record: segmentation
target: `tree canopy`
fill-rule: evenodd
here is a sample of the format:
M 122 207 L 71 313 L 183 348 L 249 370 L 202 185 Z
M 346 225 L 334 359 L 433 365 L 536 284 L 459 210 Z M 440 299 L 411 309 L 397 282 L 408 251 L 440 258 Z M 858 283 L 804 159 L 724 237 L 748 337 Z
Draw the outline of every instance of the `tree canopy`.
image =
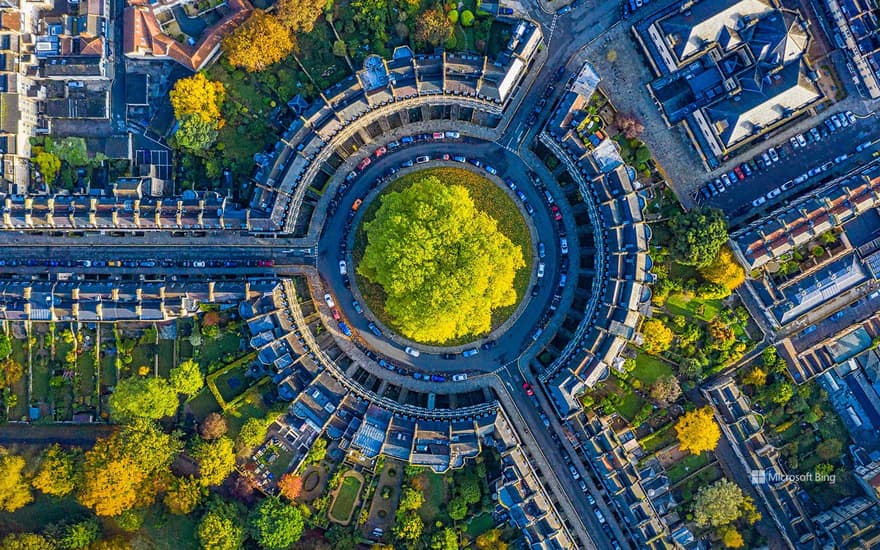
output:
M 645 320 L 642 325 L 641 332 L 644 338 L 643 346 L 645 350 L 651 353 L 660 353 L 669 349 L 674 337 L 674 333 L 661 321 L 657 319 L 651 318 Z
M 717 255 L 713 261 L 707 265 L 698 269 L 699 273 L 706 281 L 724 286 L 730 291 L 732 291 L 745 281 L 745 273 L 744 269 L 736 260 L 729 246 L 726 245 L 721 247 Z
M 186 515 L 192 512 L 201 502 L 205 496 L 207 491 L 198 479 L 191 477 L 173 477 L 168 488 L 163 501 L 166 506 L 172 514 L 181 515 Z
M 720 429 L 714 419 L 711 407 L 707 406 L 685 413 L 676 423 L 675 428 L 681 450 L 697 454 L 716 448 L 720 435 Z
M 292 502 L 295 502 L 302 492 L 303 484 L 302 477 L 293 473 L 287 473 L 282 476 L 278 482 L 279 493 Z
M 431 550 L 458 550 L 459 548 L 458 537 L 454 529 L 447 527 L 434 533 L 431 538 L 430 545 Z
M 677 215 L 669 221 L 669 227 L 672 233 L 670 241 L 670 252 L 674 260 L 682 264 L 703 267 L 710 265 L 717 257 L 720 249 L 728 239 L 726 218 L 721 210 L 712 208 L 695 208 L 689 211 Z
M 233 440 L 226 436 L 222 436 L 212 441 L 201 441 L 197 443 L 192 455 L 199 463 L 200 481 L 205 486 L 218 485 L 223 482 L 226 478 L 235 469 L 235 457 Z
M 26 463 L 24 458 L 10 453 L 4 449 L 0 447 L 0 511 L 13 512 L 32 502 L 33 498 L 25 471 Z
M 23 375 L 23 366 L 12 357 L 8 356 L 0 360 L 0 390 L 11 387 L 21 379 Z
M 145 378 L 139 377 L 131 377 L 119 381 L 108 402 L 113 419 L 124 421 L 133 418 L 145 418 L 157 420 L 174 414 L 179 406 L 177 393 L 174 389 L 165 379 L 152 377 Z
M 267 550 L 285 550 L 301 538 L 304 527 L 304 521 L 299 508 L 284 503 L 276 497 L 271 496 L 263 500 L 252 512 L 249 519 L 251 535 L 261 547 Z
M 289 29 L 282 24 L 278 18 L 267 14 L 262 10 L 256 9 L 249 18 L 232 33 L 224 39 L 223 46 L 226 52 L 228 62 L 233 66 L 243 68 L 249 72 L 262 71 L 267 67 L 287 57 L 295 48 L 295 41 Z
M 204 385 L 204 377 L 197 362 L 191 359 L 187 359 L 175 367 L 170 370 L 169 377 L 170 384 L 176 392 L 181 393 L 189 397 L 195 395 Z
M 650 388 L 650 397 L 654 400 L 661 406 L 668 406 L 678 400 L 682 393 L 681 388 L 676 377 L 672 375 L 665 375 L 657 378 Z
M 225 99 L 225 89 L 222 82 L 208 80 L 204 73 L 199 72 L 190 77 L 178 80 L 170 92 L 169 97 L 175 116 L 179 120 L 188 115 L 196 115 L 204 121 L 213 123 L 218 127 L 223 125 L 222 115 L 220 110 Z
M 216 123 L 204 120 L 196 114 L 190 114 L 182 117 L 179 121 L 178 127 L 173 137 L 176 146 L 196 154 L 202 153 L 212 146 L 216 140 L 218 135 Z
M 206 550 L 239 550 L 245 538 L 245 532 L 240 520 L 237 508 L 232 503 L 216 501 L 211 505 L 199 524 L 197 533 L 202 548 Z
M 209 414 L 202 422 L 199 427 L 199 432 L 201 437 L 206 440 L 213 440 L 227 433 L 228 428 L 226 420 L 223 416 L 215 412 Z
M 275 13 L 280 23 L 292 31 L 295 32 L 310 33 L 314 27 L 314 24 L 323 12 L 327 4 L 326 0 L 278 0 L 275 6 Z
M 711 485 L 701 487 L 697 493 L 693 503 L 694 520 L 698 526 L 703 527 L 710 525 L 714 527 L 724 526 L 740 518 L 743 512 L 743 508 L 747 501 L 745 496 L 739 486 L 723 477 Z
M 0 548 L 7 550 L 55 550 L 55 547 L 49 539 L 42 535 L 31 533 L 13 533 L 5 536 L 0 542 Z
M 237 448 L 241 451 L 248 451 L 259 445 L 265 440 L 267 433 L 269 423 L 267 419 L 263 419 L 252 417 L 246 420 L 242 426 L 237 439 L 236 444 Z
M 54 496 L 65 496 L 73 491 L 76 483 L 77 467 L 74 454 L 66 451 L 57 444 L 55 444 L 43 451 L 38 469 L 32 481 L 32 485 L 43 493 Z
M 435 46 L 442 44 L 452 35 L 453 31 L 452 24 L 442 9 L 438 8 L 432 8 L 421 13 L 416 24 L 415 36 L 416 40 Z
M 384 196 L 374 219 L 364 225 L 368 243 L 357 271 L 372 282 L 380 284 L 386 293 L 385 310 L 393 319 L 394 325 L 406 337 L 423 342 L 442 343 L 461 336 L 482 334 L 491 330 L 491 310 L 514 304 L 517 298 L 513 283 L 517 270 L 525 266 L 522 250 L 498 230 L 496 220 L 477 210 L 467 190 L 460 185 L 444 185 L 437 177 L 428 176 L 400 192 L 391 192 Z

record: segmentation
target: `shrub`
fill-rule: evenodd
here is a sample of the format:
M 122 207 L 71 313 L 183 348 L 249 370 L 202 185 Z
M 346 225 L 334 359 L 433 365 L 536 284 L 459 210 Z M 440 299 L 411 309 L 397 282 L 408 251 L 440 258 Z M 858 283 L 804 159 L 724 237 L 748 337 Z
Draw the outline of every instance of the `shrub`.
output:
M 447 17 L 452 24 L 458 23 L 459 19 L 459 13 L 457 10 L 453 9 L 447 15 Z
M 469 10 L 464 10 L 461 14 L 461 24 L 465 27 L 469 27 L 473 25 L 475 18 L 473 13 Z

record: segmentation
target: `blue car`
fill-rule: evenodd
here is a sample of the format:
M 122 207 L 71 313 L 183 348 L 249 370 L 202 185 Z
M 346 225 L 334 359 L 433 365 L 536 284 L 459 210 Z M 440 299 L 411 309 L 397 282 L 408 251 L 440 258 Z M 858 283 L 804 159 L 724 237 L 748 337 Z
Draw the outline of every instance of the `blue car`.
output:
M 410 144 L 414 142 L 414 138 L 411 136 L 405 136 L 401 139 L 401 143 L 404 144 Z
M 351 337 L 352 333 L 350 329 L 346 324 L 345 322 L 339 320 L 338 325 L 339 328 L 346 337 Z

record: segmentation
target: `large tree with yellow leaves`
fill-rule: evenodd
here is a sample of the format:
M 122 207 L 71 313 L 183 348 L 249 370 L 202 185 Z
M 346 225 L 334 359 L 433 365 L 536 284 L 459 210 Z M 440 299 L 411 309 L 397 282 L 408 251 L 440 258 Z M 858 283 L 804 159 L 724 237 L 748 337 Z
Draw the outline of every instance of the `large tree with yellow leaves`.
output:
M 462 336 L 483 334 L 491 330 L 492 310 L 515 303 L 517 296 L 513 284 L 517 271 L 525 266 L 522 250 L 498 229 L 497 221 L 477 208 L 465 187 L 457 185 L 446 185 L 435 176 L 428 176 L 401 191 L 385 194 L 374 219 L 364 225 L 368 243 L 357 271 L 370 281 L 381 285 L 386 294 L 385 309 L 396 327 L 404 336 L 421 342 L 442 343 Z
M 291 31 L 276 18 L 267 14 L 261 10 L 255 10 L 248 19 L 223 41 L 223 46 L 226 52 L 227 59 L 232 66 L 244 68 L 248 72 L 262 71 L 269 66 L 282 60 L 295 50 L 296 44 Z
M 715 449 L 721 434 L 719 426 L 714 419 L 711 407 L 707 406 L 696 410 L 685 413 L 675 425 L 675 429 L 681 450 L 696 454 Z

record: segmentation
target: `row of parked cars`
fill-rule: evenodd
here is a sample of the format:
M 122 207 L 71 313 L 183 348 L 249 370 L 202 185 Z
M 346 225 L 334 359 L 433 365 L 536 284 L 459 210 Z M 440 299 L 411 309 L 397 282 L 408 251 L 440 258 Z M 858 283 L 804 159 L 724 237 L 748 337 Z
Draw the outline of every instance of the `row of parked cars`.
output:
M 371 156 L 366 157 L 360 161 L 356 167 L 357 171 L 352 171 L 347 175 L 346 180 L 351 181 L 357 177 L 358 173 L 364 170 L 371 164 L 373 160 L 379 158 L 388 152 L 404 146 L 413 144 L 417 142 L 430 141 L 453 140 L 460 139 L 460 133 L 456 131 L 450 131 L 446 132 L 435 132 L 431 134 L 421 134 L 405 136 L 398 141 L 393 141 L 376 149 Z
M 265 260 L 177 260 L 171 259 L 157 260 L 153 259 L 137 260 L 74 260 L 46 259 L 6 260 L 0 259 L 0 266 L 16 267 L 21 266 L 33 267 L 38 266 L 54 267 L 111 268 L 153 268 L 192 267 L 201 268 L 210 267 L 214 268 L 221 267 L 233 268 L 238 267 L 274 267 L 274 260 L 269 259 Z

